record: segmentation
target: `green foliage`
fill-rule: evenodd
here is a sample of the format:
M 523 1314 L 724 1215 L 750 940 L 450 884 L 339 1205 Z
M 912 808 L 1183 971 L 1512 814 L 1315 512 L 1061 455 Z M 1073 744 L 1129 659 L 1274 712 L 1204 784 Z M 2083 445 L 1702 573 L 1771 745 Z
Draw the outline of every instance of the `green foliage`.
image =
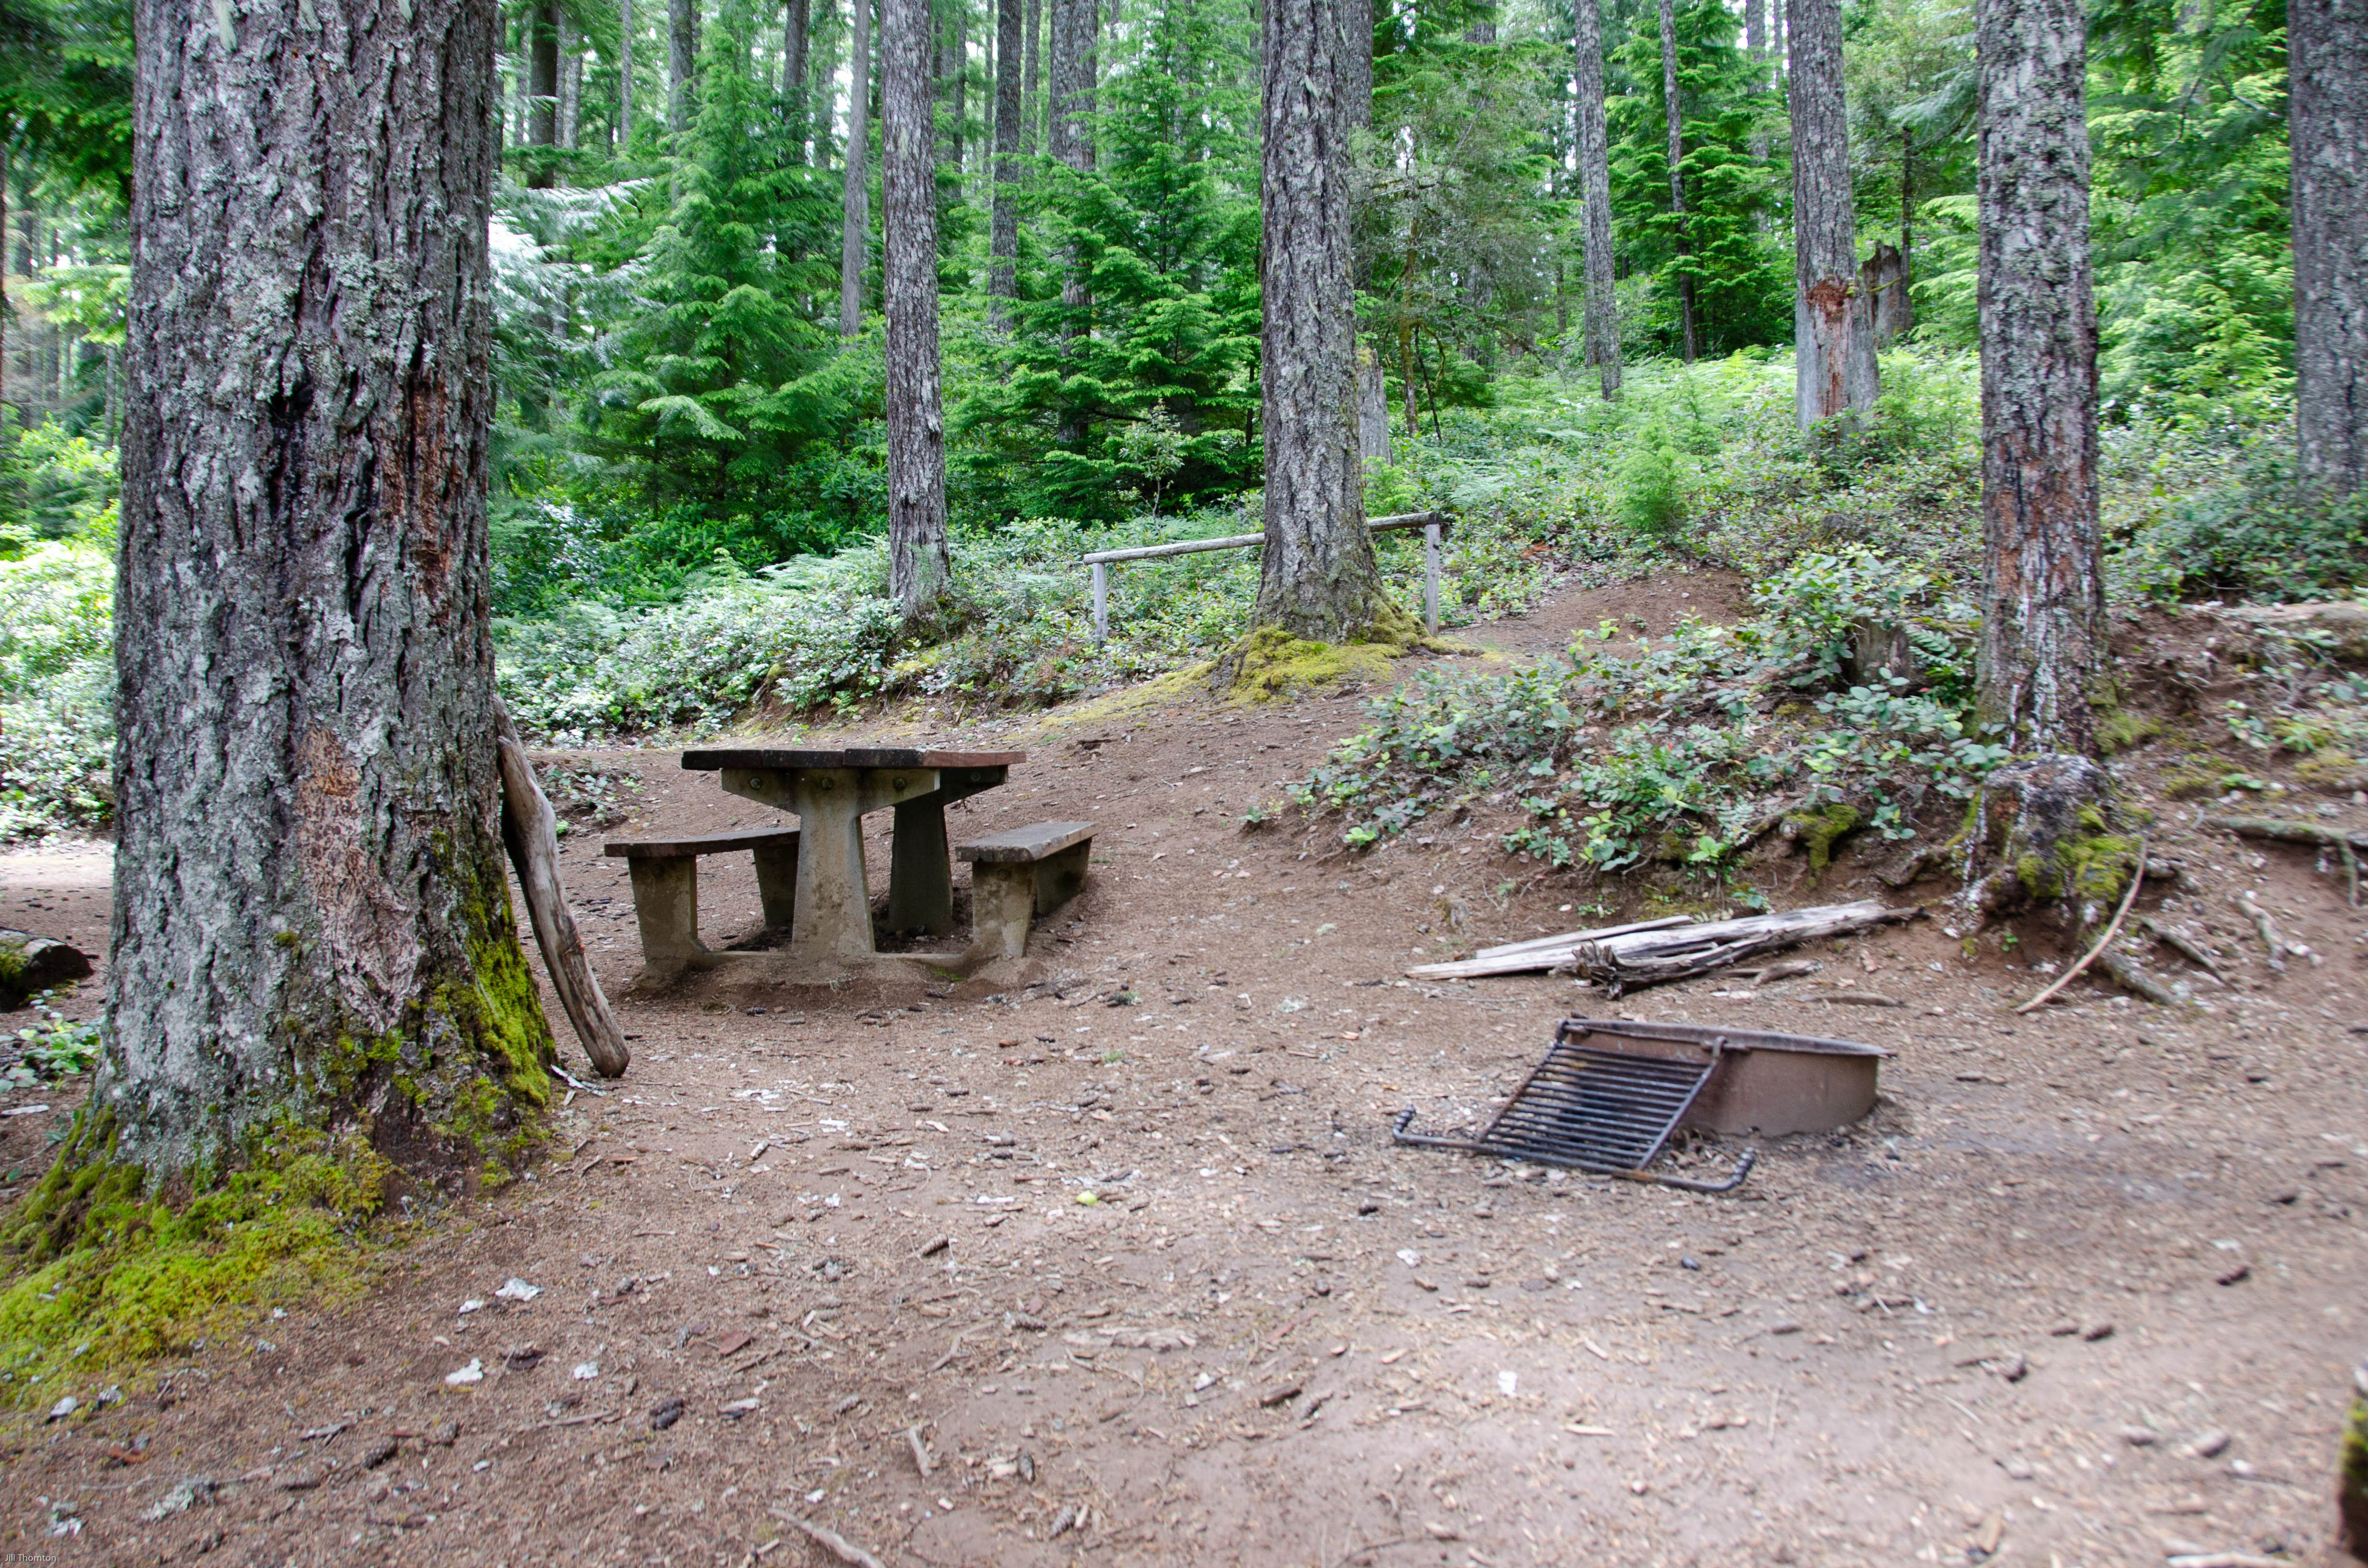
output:
M 39 1019 L 34 1026 L 17 1028 L 13 1037 L 14 1060 L 0 1068 L 0 1087 L 17 1087 L 86 1072 L 97 1065 L 104 1043 L 99 1024 L 70 1020 L 57 1008 L 55 993 L 45 991 L 35 994 L 28 1002 Z
M 2257 447 L 2233 480 L 2173 499 L 2146 522 L 2116 540 L 2115 572 L 2134 590 L 2168 598 L 2219 595 L 2298 600 L 2340 597 L 2368 581 L 2368 493 L 2336 497 L 2303 482 L 2286 449 L 2266 444 Z
M 105 822 L 111 801 L 113 665 L 111 637 L 113 561 L 98 537 L 40 543 L 15 560 L 0 560 L 0 842 L 73 826 L 94 827 Z
M 1673 636 L 1624 656 L 1611 651 L 1615 627 L 1582 638 L 1565 659 L 1507 674 L 1429 675 L 1371 705 L 1376 722 L 1335 751 L 1294 792 L 1303 810 L 1345 817 L 1344 842 L 1361 848 L 1437 812 L 1473 803 L 1518 804 L 1530 821 L 1507 835 L 1505 847 L 1557 867 L 1579 864 L 1613 873 L 1656 862 L 1716 872 L 1782 816 L 1809 823 L 1814 860 L 1843 832 L 1866 824 L 1891 837 L 1912 836 L 1919 812 L 1966 799 L 2008 753 L 1973 733 L 1968 699 L 1962 691 L 1907 692 L 1902 681 L 1839 687 L 1834 629 L 1864 609 L 1903 618 L 1917 609 L 1924 581 L 1875 559 L 1810 556 L 1756 595 L 1763 614 L 1729 629 L 1689 619 Z M 1968 653 L 1957 640 L 1935 631 L 1936 653 L 1961 667 Z M 1810 705 L 1785 699 L 1804 686 L 1818 689 Z

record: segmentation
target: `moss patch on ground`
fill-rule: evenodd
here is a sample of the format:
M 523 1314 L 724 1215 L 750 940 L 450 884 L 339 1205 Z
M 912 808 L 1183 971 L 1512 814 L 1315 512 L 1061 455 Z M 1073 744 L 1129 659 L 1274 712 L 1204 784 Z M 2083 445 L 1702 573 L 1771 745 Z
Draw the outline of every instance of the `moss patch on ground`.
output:
M 2347 1547 L 2356 1555 L 2368 1549 L 2368 1363 L 2357 1376 L 2363 1383 L 2362 1395 L 2352 1402 L 2343 1431 L 2338 1467 L 2339 1505 Z
M 1838 840 L 1862 824 L 1861 812 L 1847 802 L 1835 801 L 1786 817 L 1786 824 L 1806 847 L 1812 878 L 1823 873 L 1830 863 L 1833 848 Z
M 1300 638 L 1278 627 L 1261 627 L 1251 631 L 1206 670 L 1212 694 L 1235 701 L 1263 702 L 1296 691 L 1321 688 L 1349 680 L 1383 682 L 1391 677 L 1391 661 L 1417 652 L 1457 653 L 1457 645 L 1426 634 L 1417 621 L 1385 601 L 1374 623 L 1338 644 Z
M 114 1119 L 85 1106 L 49 1174 L 0 1224 L 0 1405 L 25 1407 L 81 1392 L 106 1376 L 191 1346 L 283 1301 L 350 1299 L 373 1271 L 370 1233 L 393 1171 L 356 1131 L 336 1135 L 291 1130 L 253 1141 L 243 1168 L 206 1179 L 181 1203 L 150 1190 L 142 1169 L 114 1160 Z

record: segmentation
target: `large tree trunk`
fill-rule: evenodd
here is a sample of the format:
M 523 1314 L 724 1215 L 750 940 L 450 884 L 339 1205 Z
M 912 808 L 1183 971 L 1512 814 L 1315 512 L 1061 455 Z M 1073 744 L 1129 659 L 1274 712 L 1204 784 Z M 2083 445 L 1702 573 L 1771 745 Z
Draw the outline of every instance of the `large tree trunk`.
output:
M 1042 88 L 1042 0 L 1026 0 L 1024 19 L 1025 41 L 1025 66 L 1023 83 L 1023 129 L 1021 149 L 1032 160 L 1043 140 L 1040 133 L 1042 122 L 1043 98 Z
M 864 277 L 868 261 L 868 123 L 871 64 L 868 26 L 872 0 L 849 0 L 852 26 L 849 61 L 849 100 L 843 189 L 843 220 L 839 328 L 842 338 L 852 339 L 861 333 Z
M 1358 431 L 1352 276 L 1350 128 L 1341 95 L 1346 37 L 1340 0 L 1267 0 L 1262 40 L 1262 422 L 1265 454 L 1265 525 L 1261 583 L 1252 622 L 1320 642 L 1339 642 L 1372 627 L 1386 607 L 1363 511 Z
M 529 26 L 529 91 L 531 102 L 528 138 L 532 146 L 553 148 L 558 142 L 559 107 L 560 17 L 555 0 L 545 0 L 532 12 Z M 530 165 L 527 182 L 530 188 L 549 188 L 555 183 L 555 166 L 546 156 Z
M 1022 0 L 998 0 L 997 12 L 994 142 L 994 192 L 991 222 L 989 290 L 991 325 L 998 332 L 1008 329 L 1008 301 L 1015 296 L 1019 184 L 1021 177 L 1022 68 L 1024 56 Z
M 1747 50 L 1752 64 L 1751 89 L 1755 94 L 1770 90 L 1772 56 L 1769 36 L 1770 13 L 1777 0 L 1745 0 Z M 1770 139 L 1765 120 L 1756 116 L 1749 138 L 1749 151 L 1753 163 L 1763 164 L 1769 159 Z M 1761 220 L 1764 226 L 1767 214 L 1761 213 Z
M 931 84 L 931 11 L 929 0 L 882 0 L 881 32 L 882 86 L 883 296 L 886 321 L 885 403 L 887 415 L 892 595 L 899 599 L 908 620 L 929 613 L 945 593 L 949 575 L 938 311 L 936 191 Z
M 620 37 L 619 63 L 620 80 L 616 153 L 620 158 L 626 154 L 632 140 L 633 110 L 633 47 L 635 25 L 632 0 L 620 0 Z
M 547 1098 L 552 1040 L 515 935 L 500 838 L 486 530 L 491 331 L 487 233 L 495 165 L 496 9 L 491 0 L 415 0 L 407 26 L 376 0 L 294 0 L 192 26 L 186 6 L 139 0 L 129 405 L 118 582 L 118 841 L 107 1059 L 91 1103 L 117 1123 L 117 1156 L 162 1176 L 226 1165 L 283 1121 L 358 1127 L 396 1164 L 422 1176 L 471 1173 Z
M 806 142 L 811 129 L 809 80 L 812 26 L 810 0 L 787 0 L 783 33 L 782 89 L 791 155 L 801 165 L 806 162 Z
M 583 36 L 572 15 L 563 10 L 559 17 L 560 72 L 559 87 L 559 146 L 567 151 L 575 151 L 580 143 L 581 92 L 583 74 Z
M 1619 396 L 1622 379 L 1622 351 L 1619 330 L 1608 169 L 1608 144 L 1600 0 L 1574 0 L 1576 19 L 1577 138 L 1583 213 L 1584 297 L 1583 320 L 1588 359 L 1598 368 L 1603 398 L 1612 401 Z
M 1979 80 L 1978 182 L 1984 539 L 1983 629 L 1978 665 L 1980 712 L 2017 752 L 2089 752 L 2094 744 L 2090 699 L 2106 651 L 2100 537 L 2096 406 L 2096 330 L 2089 243 L 2089 144 L 2084 119 L 2085 15 L 2081 0 L 1979 0 L 1976 20 Z
M 2291 199 L 2295 298 L 2297 429 L 2300 463 L 2305 477 L 2341 494 L 2368 486 L 2368 0 L 2291 0 L 2287 12 L 2290 84 Z
M 1683 148 L 1673 0 L 1658 0 L 1658 17 L 1664 79 L 1668 170 L 1679 260 L 1679 283 L 1682 358 L 1690 365 L 1697 358 L 1698 345 L 1694 284 L 1691 268 L 1691 233 L 1681 173 Z
M 1050 153 L 1054 159 L 1081 174 L 1093 170 L 1095 153 L 1088 115 L 1093 111 L 1096 83 L 1093 52 L 1098 29 L 1099 0 L 1051 0 L 1051 97 Z M 1071 345 L 1087 334 L 1092 301 L 1082 259 L 1073 245 L 1065 253 L 1063 338 Z M 1072 448 L 1082 446 L 1088 433 L 1083 410 L 1073 408 L 1064 411 L 1058 437 Z
M 1372 124 L 1372 0 L 1339 0 L 1345 47 L 1343 75 L 1343 112 L 1351 130 L 1368 130 Z
M 1795 331 L 1796 419 L 1803 433 L 1838 415 L 1863 416 L 1872 411 L 1878 392 L 1871 302 L 1860 284 L 1844 91 L 1839 0 L 1790 0 L 1789 71 L 1796 260 Z
M 668 0 L 668 130 L 678 135 L 687 130 L 695 109 L 695 83 L 700 27 L 699 0 Z

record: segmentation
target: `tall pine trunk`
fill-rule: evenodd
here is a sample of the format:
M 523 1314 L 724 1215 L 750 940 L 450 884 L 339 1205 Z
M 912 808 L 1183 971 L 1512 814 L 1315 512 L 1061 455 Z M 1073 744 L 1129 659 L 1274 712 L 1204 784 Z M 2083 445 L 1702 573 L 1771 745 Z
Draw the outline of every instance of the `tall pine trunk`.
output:
M 559 97 L 559 146 L 567 151 L 575 151 L 579 146 L 583 62 L 583 36 L 572 15 L 562 10 L 559 20 L 560 64 Z
M 2340 494 L 2368 487 L 2368 0 L 2291 0 L 2287 12 L 2290 84 L 2291 199 L 2295 298 L 2297 430 L 2300 462 L 2306 478 Z
M 931 6 L 928 0 L 882 0 L 881 25 L 882 90 L 883 302 L 886 318 L 885 399 L 887 418 L 891 590 L 909 620 L 928 615 L 943 596 L 949 576 L 938 310 L 936 172 L 933 150 Z
M 843 339 L 860 335 L 868 252 L 868 123 L 871 64 L 868 27 L 872 0 L 848 0 L 852 22 L 849 61 L 849 100 L 844 176 L 839 332 Z
M 677 135 L 685 131 L 695 110 L 695 82 L 700 28 L 699 0 L 668 0 L 668 130 Z
M 783 26 L 782 91 L 792 160 L 802 165 L 807 162 L 806 142 L 811 131 L 809 79 L 812 26 L 810 0 L 787 0 Z
M 558 144 L 561 17 L 555 0 L 545 0 L 533 10 L 529 22 L 529 91 L 531 101 L 528 138 L 532 145 L 548 149 Z M 555 182 L 555 164 L 546 156 L 530 166 L 527 182 L 530 188 L 550 188 Z
M 1599 369 L 1602 395 L 1607 401 L 1618 398 L 1622 376 L 1609 191 L 1608 141 L 1600 23 L 1600 0 L 1574 0 L 1576 19 L 1577 138 L 1583 213 L 1584 301 L 1583 316 L 1587 357 Z
M 1682 357 L 1691 365 L 1698 354 L 1696 291 L 1691 271 L 1691 231 L 1682 179 L 1682 121 L 1673 0 L 1658 0 L 1658 18 L 1664 77 L 1668 170 L 1678 258 Z
M 1050 153 L 1055 160 L 1082 174 L 1093 170 L 1095 154 L 1090 121 L 1096 85 L 1094 53 L 1100 0 L 1052 0 Z M 1083 258 L 1072 244 L 1064 252 L 1063 337 L 1074 354 L 1075 341 L 1088 335 L 1092 302 Z M 1088 432 L 1084 410 L 1072 407 L 1063 412 L 1058 438 L 1073 448 L 1083 445 Z
M 2106 647 L 2099 513 L 2095 315 L 2089 243 L 2089 143 L 2085 123 L 2085 13 L 2081 0 L 1980 0 L 1977 7 L 1979 306 L 1982 381 L 1984 554 L 1983 629 L 1978 662 L 1979 710 L 2019 753 L 2093 751 L 2092 690 L 2103 672 Z
M 165 1176 L 234 1162 L 246 1140 L 287 1122 L 359 1128 L 395 1163 L 421 1175 L 471 1173 L 548 1095 L 552 1039 L 515 936 L 499 825 L 486 508 L 491 330 L 487 233 L 496 154 L 494 0 L 413 0 L 408 23 L 377 0 L 299 0 L 192 17 L 184 6 L 138 0 L 128 422 L 119 545 L 117 845 L 107 1058 L 90 1105 L 116 1124 L 116 1157 Z
M 1352 286 L 1350 124 L 1343 101 L 1347 34 L 1341 0 L 1267 0 L 1262 35 L 1262 426 L 1265 452 L 1265 524 L 1261 580 L 1252 622 L 1317 641 L 1338 643 L 1365 631 L 1388 613 L 1363 513 Z
M 1863 416 L 1873 410 L 1878 392 L 1873 313 L 1855 252 L 1855 213 L 1847 133 L 1839 0 L 1790 0 L 1789 71 L 1796 267 L 1795 317 L 1796 420 L 1803 433 L 1837 415 Z
M 619 93 L 616 154 L 620 157 L 626 155 L 632 140 L 633 111 L 633 47 L 635 25 L 632 0 L 620 0 Z
M 1042 0 L 1026 0 L 1024 19 L 1025 40 L 1025 65 L 1023 82 L 1023 117 L 1022 151 L 1032 159 L 1042 143 L 1043 96 L 1042 89 Z
M 1372 122 L 1372 0 L 1339 0 L 1344 35 L 1343 107 L 1351 130 L 1369 130 Z
M 1022 73 L 1024 53 L 1022 0 L 998 0 L 996 17 L 993 207 L 991 216 L 989 290 L 991 324 L 997 332 L 1008 329 L 1008 301 L 1016 294 L 1016 262 L 1021 173 Z

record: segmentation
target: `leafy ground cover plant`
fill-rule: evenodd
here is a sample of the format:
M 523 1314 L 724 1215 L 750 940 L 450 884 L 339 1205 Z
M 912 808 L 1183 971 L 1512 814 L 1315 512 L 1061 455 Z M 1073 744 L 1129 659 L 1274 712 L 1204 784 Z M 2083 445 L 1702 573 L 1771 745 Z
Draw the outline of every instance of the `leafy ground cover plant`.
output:
M 1865 826 L 1895 839 L 1914 836 L 1920 820 L 1963 814 L 1959 805 L 2009 754 L 1974 730 L 1970 709 L 1971 617 L 1939 599 L 1930 576 L 1861 550 L 1843 556 L 1811 554 L 1754 593 L 1755 617 L 1731 628 L 1688 619 L 1672 636 L 1618 653 L 1611 625 L 1582 637 L 1564 657 L 1508 673 L 1434 673 L 1372 703 L 1375 723 L 1336 750 L 1293 792 L 1303 811 L 1341 819 L 1343 842 L 1362 848 L 1433 814 L 1479 802 L 1519 806 L 1523 823 L 1505 835 L 1504 847 L 1557 868 L 1580 865 L 1612 873 L 1658 862 L 1718 872 L 1769 829 L 1790 819 L 1811 841 L 1815 859 L 1838 834 Z M 1892 652 L 1890 664 L 1869 665 L 1871 645 Z

